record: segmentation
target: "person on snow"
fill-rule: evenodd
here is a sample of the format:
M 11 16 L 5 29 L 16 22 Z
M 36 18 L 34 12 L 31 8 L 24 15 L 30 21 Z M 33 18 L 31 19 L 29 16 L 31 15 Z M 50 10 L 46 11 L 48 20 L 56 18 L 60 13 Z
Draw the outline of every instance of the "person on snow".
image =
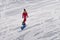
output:
M 27 16 L 28 18 L 28 13 L 27 12 L 25 8 L 22 14 L 23 22 L 22 21 L 22 25 L 23 23 L 26 24 L 25 21 L 26 23 Z

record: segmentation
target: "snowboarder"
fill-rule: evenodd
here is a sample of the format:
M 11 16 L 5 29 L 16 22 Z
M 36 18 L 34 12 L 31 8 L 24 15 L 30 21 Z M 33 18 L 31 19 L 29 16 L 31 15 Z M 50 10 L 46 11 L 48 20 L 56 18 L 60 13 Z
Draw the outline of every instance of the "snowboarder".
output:
M 22 24 L 26 24 L 26 20 L 28 16 L 28 14 L 26 10 L 25 8 L 22 14 L 23 21 Z

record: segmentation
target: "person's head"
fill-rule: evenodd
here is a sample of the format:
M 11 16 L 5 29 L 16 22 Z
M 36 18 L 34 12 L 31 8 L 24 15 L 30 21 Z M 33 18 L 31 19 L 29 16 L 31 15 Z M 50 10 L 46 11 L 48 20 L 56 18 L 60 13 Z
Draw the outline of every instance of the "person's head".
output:
M 26 11 L 26 9 L 23 10 Z

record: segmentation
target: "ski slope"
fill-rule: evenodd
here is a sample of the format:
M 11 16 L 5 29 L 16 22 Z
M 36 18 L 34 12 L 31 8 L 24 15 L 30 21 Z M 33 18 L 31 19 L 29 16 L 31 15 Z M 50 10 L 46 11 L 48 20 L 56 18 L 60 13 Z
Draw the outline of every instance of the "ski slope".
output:
M 60 40 L 60 0 L 0 0 L 0 40 Z M 28 17 L 26 22 L 27 26 L 25 29 L 26 30 L 21 31 L 20 27 L 23 25 L 21 25 L 23 18 L 22 20 L 22 15 L 21 17 L 24 8 L 26 8 L 26 9 L 28 13 L 29 17 Z

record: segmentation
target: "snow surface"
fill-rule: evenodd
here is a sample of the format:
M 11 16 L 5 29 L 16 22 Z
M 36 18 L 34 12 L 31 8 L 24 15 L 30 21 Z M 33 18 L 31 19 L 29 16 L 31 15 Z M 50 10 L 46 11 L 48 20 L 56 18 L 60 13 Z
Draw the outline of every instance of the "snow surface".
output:
M 60 0 L 0 0 L 0 40 L 60 40 Z M 26 26 L 25 30 L 21 31 L 20 27 L 23 26 L 21 24 L 23 19 L 22 18 L 21 16 L 24 8 L 26 8 L 27 11 L 29 16 L 27 19 L 27 23 L 26 21 L 27 27 Z

